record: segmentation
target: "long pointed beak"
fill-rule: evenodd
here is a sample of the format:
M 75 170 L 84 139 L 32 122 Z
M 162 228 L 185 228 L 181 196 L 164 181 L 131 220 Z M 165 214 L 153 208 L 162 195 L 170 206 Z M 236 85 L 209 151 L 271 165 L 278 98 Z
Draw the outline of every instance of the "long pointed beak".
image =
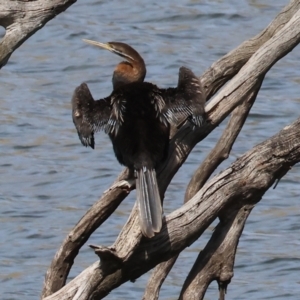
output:
M 91 40 L 85 39 L 83 39 L 83 41 L 89 44 L 105 49 L 110 51 L 115 52 L 113 47 L 107 43 L 103 43 Z
M 134 61 L 134 58 L 118 49 L 117 49 L 109 43 L 103 43 L 91 40 L 85 39 L 83 39 L 83 41 L 94 46 L 96 46 L 109 51 L 122 57 L 129 61 Z

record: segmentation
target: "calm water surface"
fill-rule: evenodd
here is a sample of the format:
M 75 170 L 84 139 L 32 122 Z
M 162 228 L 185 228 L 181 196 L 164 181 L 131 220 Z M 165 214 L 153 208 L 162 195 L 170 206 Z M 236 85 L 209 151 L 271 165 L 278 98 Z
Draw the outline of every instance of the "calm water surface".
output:
M 44 275 L 55 253 L 65 236 L 85 212 L 109 186 L 121 169 L 114 156 L 108 138 L 103 134 L 97 134 L 95 152 L 81 146 L 71 119 L 71 108 L 70 101 L 74 88 L 83 81 L 87 82 L 95 98 L 107 96 L 111 91 L 111 75 L 114 67 L 120 60 L 110 53 L 86 45 L 80 39 L 85 38 L 103 41 L 124 41 L 130 43 L 143 55 L 148 67 L 147 80 L 158 84 L 162 87 L 176 86 L 178 69 L 182 65 L 190 67 L 199 75 L 217 59 L 264 28 L 288 1 L 254 0 L 202 1 L 184 0 L 176 4 L 172 1 L 90 1 L 79 1 L 40 30 L 15 52 L 6 66 L 1 70 L 0 121 L 1 174 L 0 191 L 0 280 L 1 300 L 18 299 L 26 300 L 37 299 L 41 291 Z M 300 167 L 295 166 L 274 190 L 268 191 L 249 218 L 238 248 L 234 278 L 228 289 L 228 299 L 298 299 L 300 291 L 299 271 L 300 267 L 300 256 L 299 221 L 300 217 L 299 196 Z M 265 80 L 249 119 L 240 135 L 224 168 L 247 150 L 274 134 L 299 116 L 300 100 L 300 49 L 299 47 L 272 68 Z M 224 126 L 220 126 L 216 131 L 194 149 L 187 162 L 174 179 L 166 195 L 165 210 L 168 214 L 181 205 L 186 185 L 192 173 L 214 145 Z M 185 277 L 199 251 L 212 232 L 212 226 L 200 240 L 183 253 L 162 288 L 161 299 L 176 299 Z M 109 220 L 93 235 L 89 243 L 108 245 L 112 244 L 131 211 L 135 196 L 133 192 Z M 109 295 L 107 299 L 140 299 L 149 274 L 132 283 L 127 283 Z M 84 246 L 71 273 L 72 278 L 97 259 L 88 247 Z M 207 292 L 206 299 L 217 299 L 217 286 L 214 282 Z

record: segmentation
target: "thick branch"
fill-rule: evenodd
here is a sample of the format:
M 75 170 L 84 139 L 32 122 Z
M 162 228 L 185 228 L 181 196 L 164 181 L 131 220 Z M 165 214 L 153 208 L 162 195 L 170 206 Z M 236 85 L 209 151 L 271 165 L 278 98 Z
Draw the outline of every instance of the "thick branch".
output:
M 233 275 L 234 261 L 237 246 L 246 221 L 252 209 L 252 204 L 248 205 L 244 205 L 235 209 L 231 206 L 221 214 L 227 217 L 218 224 L 209 242 L 199 255 L 185 282 L 181 292 L 180 299 L 203 299 L 208 285 L 214 280 L 218 280 L 220 295 L 219 300 L 225 299 L 225 293 Z M 189 184 L 185 196 L 185 202 L 192 198 L 202 187 L 213 172 L 228 156 L 235 141 L 247 118 L 250 110 L 255 100 L 260 87 L 259 85 L 255 91 L 250 95 L 248 99 L 234 110 L 230 119 L 221 137 L 216 145 L 196 171 Z
M 224 293 L 231 278 L 222 279 L 223 275 L 218 274 L 222 269 L 220 264 L 218 255 L 220 250 L 213 247 L 211 243 L 213 243 L 220 238 L 215 234 L 202 253 L 200 253 L 188 278 L 187 279 L 181 295 L 181 299 L 202 299 L 208 285 L 213 279 L 217 278 L 219 283 L 220 291 L 220 298 L 224 298 Z M 240 129 L 239 129 L 232 135 L 227 135 L 234 127 L 231 126 L 235 123 L 236 116 L 238 122 L 244 123 L 245 119 L 243 116 L 242 118 L 234 114 L 217 145 L 196 172 L 189 185 L 186 195 L 186 200 L 193 196 L 201 187 L 210 175 L 216 166 L 224 159 L 220 154 L 229 152 L 232 145 Z M 239 238 L 242 230 L 235 232 L 235 235 L 231 236 L 232 242 L 227 245 L 227 254 L 232 255 L 231 260 L 225 259 L 223 263 L 223 268 L 225 263 L 228 273 L 226 274 L 233 274 L 234 257 Z M 254 99 L 251 99 L 247 109 L 247 102 L 244 102 L 246 116 L 251 107 L 259 89 L 259 86 L 256 92 L 254 90 Z M 229 144 L 224 149 L 224 143 L 229 139 Z M 238 113 L 240 110 L 244 110 L 242 106 L 236 109 Z M 196 289 L 198 293 L 195 293 L 195 287 L 199 285 L 201 288 Z M 204 274 L 211 274 L 213 277 L 204 276 Z M 243 220 L 239 220 L 245 222 L 247 217 L 245 215 Z M 258 56 L 259 50 L 253 57 Z M 213 248 L 214 252 L 210 252 L 211 248 Z M 248 63 L 251 63 L 252 57 Z M 211 266 L 219 266 L 216 268 Z M 298 12 L 298 19 L 299 17 L 299 10 Z
M 76 2 L 76 0 L 55 0 L 49 1 L 37 0 L 33 1 L 17 0 L 8 0 L 0 2 L 0 25 L 7 29 L 4 37 L 0 42 L 0 69 L 6 64 L 11 55 L 20 45 L 37 31 L 43 27 L 47 22 Z
M 275 63 L 300 43 L 300 28 L 298 27 L 300 24 L 300 10 L 298 10 L 289 22 L 269 40 L 252 56 L 244 67 L 240 70 L 239 75 L 232 79 L 228 85 L 213 99 L 207 105 L 206 109 L 211 112 L 210 117 L 213 123 L 216 121 L 222 121 L 224 118 L 224 113 L 217 108 L 223 100 L 226 104 L 223 109 L 228 112 L 244 101 L 245 97 L 240 97 L 239 88 L 242 86 L 246 96 L 257 83 L 260 76 L 264 76 L 267 72 Z
M 257 50 L 287 23 L 300 8 L 300 4 L 299 0 L 292 0 L 261 33 L 250 39 L 244 42 L 239 46 L 217 61 L 207 70 L 205 72 L 201 79 L 203 85 L 206 93 L 207 101 L 213 95 L 228 81 L 235 76 L 242 67 Z
M 225 130 L 214 148 L 196 171 L 191 180 L 188 186 L 185 197 L 185 202 L 191 199 L 202 187 L 213 172 L 220 164 L 223 161 L 227 158 L 236 139 L 241 129 L 256 98 L 256 96 L 260 88 L 260 85 L 249 98 L 234 110 Z M 146 288 L 143 299 L 149 299 L 150 297 L 154 300 L 158 299 L 161 286 L 163 282 L 177 260 L 178 256 L 177 255 L 169 260 L 156 266 L 151 275 Z M 192 285 L 190 277 L 196 277 L 196 272 L 201 269 L 203 262 L 202 255 L 200 255 L 196 261 L 190 275 L 187 279 L 184 289 L 184 295 L 181 296 L 187 295 L 186 299 L 202 299 L 208 285 L 206 284 L 199 286 L 199 280 L 194 279 L 197 283 Z M 233 242 L 229 244 L 234 250 L 236 246 Z M 193 287 L 195 289 L 194 298 L 191 296 Z M 220 237 L 215 234 L 212 239 Z M 212 260 L 217 256 L 213 255 Z M 186 291 L 188 286 L 190 291 Z M 213 250 L 208 253 L 212 254 Z M 203 275 L 202 271 L 199 276 Z M 223 263 L 227 263 L 226 259 Z M 195 285 L 198 285 L 197 289 Z
M 85 295 L 93 295 L 93 299 L 101 299 L 112 289 L 129 280 L 134 280 L 158 264 L 169 259 L 180 252 L 195 241 L 219 214 L 221 210 L 233 204 L 254 203 L 260 200 L 265 191 L 274 183 L 276 177 L 284 170 L 300 161 L 300 118 L 291 125 L 285 128 L 275 136 L 253 148 L 241 157 L 227 169 L 211 180 L 186 204 L 166 217 L 166 222 L 163 226 L 162 231 L 152 239 L 143 238 L 135 251 L 126 257 L 122 257 L 119 252 L 112 248 L 115 257 L 122 260 L 122 265 L 115 264 L 109 269 L 109 261 L 105 261 L 105 270 L 102 262 L 96 270 L 93 266 L 92 276 L 85 277 L 86 283 L 82 285 L 86 270 L 78 276 L 60 291 L 46 298 L 47 300 L 54 299 L 71 299 L 65 295 L 66 290 L 68 295 L 73 295 L 77 292 L 78 288 L 91 291 Z M 83 297 L 79 299 L 88 299 L 88 297 Z

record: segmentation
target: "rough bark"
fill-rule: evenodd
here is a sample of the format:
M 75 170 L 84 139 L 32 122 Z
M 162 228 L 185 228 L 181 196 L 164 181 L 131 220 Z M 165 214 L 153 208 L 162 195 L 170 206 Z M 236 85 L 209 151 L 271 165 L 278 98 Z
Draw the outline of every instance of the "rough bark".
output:
M 232 147 L 241 129 L 256 98 L 256 96 L 261 86 L 258 86 L 247 100 L 234 110 L 225 130 L 214 148 L 202 163 L 193 176 L 187 188 L 185 196 L 185 203 L 191 199 L 202 187 L 217 167 L 228 157 Z M 148 282 L 143 299 L 148 299 L 151 297 L 158 300 L 159 296 L 160 287 L 175 263 L 178 257 L 177 255 L 169 260 L 158 265 L 154 270 Z M 190 286 L 196 290 L 195 296 L 198 295 L 199 297 L 194 299 L 201 299 L 205 292 L 207 287 L 199 289 L 198 282 L 195 283 L 196 287 L 191 284 L 191 275 L 186 279 L 190 284 Z M 194 266 L 191 272 L 195 278 L 195 274 L 197 265 L 200 264 L 199 269 L 202 265 L 201 255 L 196 261 Z M 238 239 L 236 239 L 231 241 L 230 245 L 233 249 L 237 247 Z M 187 299 L 193 299 L 191 295 L 192 293 L 186 292 Z M 182 288 L 187 289 L 188 283 Z M 212 240 L 214 237 L 218 238 L 218 235 L 213 235 Z M 204 292 L 199 295 L 200 291 Z M 200 277 L 203 273 L 199 274 Z M 216 256 L 212 256 L 213 259 Z
M 239 46 L 224 56 L 214 63 L 212 65 L 208 70 L 206 70 L 202 77 L 202 82 L 208 100 L 213 95 L 228 81 L 235 76 L 242 67 L 257 50 L 287 23 L 300 8 L 300 0 L 292 0 L 274 19 L 262 32 L 250 39 L 244 42 Z
M 152 299 L 154 300 L 159 298 L 159 295 L 160 289 L 165 279 L 171 270 L 175 263 L 179 255 L 175 255 L 175 256 L 164 262 L 163 262 L 155 267 L 149 279 L 142 299 L 145 300 Z
M 237 208 L 231 207 L 220 214 L 221 221 L 216 228 L 210 240 L 204 249 L 199 255 L 183 286 L 179 299 L 203 299 L 206 290 L 211 281 L 217 280 L 219 285 L 219 300 L 225 299 L 225 293 L 233 275 L 234 261 L 237 246 L 246 221 L 252 209 L 253 204 L 245 204 Z M 216 145 L 202 163 L 193 176 L 187 188 L 185 196 L 185 202 L 192 198 L 202 187 L 216 168 L 228 157 L 232 147 L 247 118 L 251 108 L 255 100 L 260 87 L 259 85 L 249 97 L 249 98 L 235 109 L 222 135 Z M 208 273 L 210 276 L 203 276 Z M 223 214 L 227 218 L 222 218 Z
M 114 183 L 103 195 L 86 213 L 71 231 L 65 239 L 62 245 L 56 254 L 46 274 L 42 294 L 45 297 L 60 289 L 64 285 L 70 270 L 81 246 L 84 245 L 92 233 L 111 215 L 122 201 L 129 193 L 134 186 L 134 181 L 129 179 L 133 176 L 125 169 Z
M 234 110 L 228 123 L 225 129 L 213 150 L 212 150 L 199 167 L 194 174 L 187 188 L 185 196 L 185 202 L 192 198 L 201 188 L 211 175 L 218 166 L 226 159 L 227 159 L 231 151 L 233 145 L 245 122 L 252 106 L 260 89 L 263 78 L 261 78 L 260 84 L 256 85 L 253 90 L 241 105 L 240 105 Z
M 219 300 L 225 299 L 225 293 L 233 275 L 234 260 L 239 238 L 242 232 L 246 221 L 253 207 L 253 201 L 258 201 L 261 199 L 248 199 L 238 206 L 231 205 L 229 209 L 224 209 L 223 213 L 227 215 L 226 219 L 222 220 L 217 226 L 211 238 L 205 247 L 198 256 L 196 261 L 183 286 L 179 299 L 182 300 L 186 299 L 189 300 L 203 299 L 206 289 L 213 280 L 218 280 L 219 289 L 220 293 Z
M 260 88 L 260 85 L 248 99 L 234 110 L 226 128 L 221 137 L 214 148 L 196 171 L 187 188 L 185 196 L 185 202 L 189 201 L 201 188 L 217 167 L 228 157 L 232 147 L 239 133 L 242 128 L 250 110 L 256 98 L 256 96 Z M 177 255 L 169 260 L 157 266 L 154 270 L 148 282 L 143 299 L 149 299 L 152 294 L 153 299 L 158 299 L 160 287 L 175 263 L 178 257 Z M 204 261 L 203 252 L 201 252 L 183 288 L 185 292 L 180 296 L 183 300 L 186 294 L 186 299 L 202 299 L 208 286 L 207 284 L 199 285 L 198 277 L 194 280 L 195 284 L 192 284 L 192 278 L 195 278 L 197 270 L 201 270 Z M 231 239 L 229 245 L 232 249 L 236 249 L 239 239 Z M 216 233 L 212 236 L 211 240 L 219 239 L 219 235 L 222 236 L 222 232 Z M 229 264 L 232 269 L 229 274 L 233 275 L 233 268 L 234 264 Z M 211 255 L 212 263 L 217 263 L 213 260 L 217 255 Z M 203 272 L 199 271 L 198 276 L 202 279 Z M 220 292 L 221 294 L 224 289 L 220 287 Z M 240 224 L 246 221 L 246 218 L 238 224 Z M 214 251 L 209 250 L 208 249 L 210 255 Z M 226 249 L 228 254 L 231 249 Z M 223 224 L 217 225 L 222 228 Z M 205 249 L 211 244 L 210 242 Z M 217 249 L 215 249 L 215 253 L 217 253 Z M 227 259 L 224 263 L 228 262 Z M 219 277 L 215 276 L 214 279 Z M 220 294 L 220 299 L 222 298 Z

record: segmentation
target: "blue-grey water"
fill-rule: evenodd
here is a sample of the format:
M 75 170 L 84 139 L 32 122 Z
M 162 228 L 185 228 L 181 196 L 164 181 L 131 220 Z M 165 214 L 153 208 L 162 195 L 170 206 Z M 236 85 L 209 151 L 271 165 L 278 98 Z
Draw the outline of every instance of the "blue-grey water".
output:
M 178 69 L 182 65 L 192 68 L 199 75 L 216 60 L 241 43 L 261 31 L 289 1 L 277 0 L 217 0 L 149 1 L 103 1 L 90 0 L 78 2 L 51 21 L 22 45 L 12 56 L 9 62 L 0 72 L 1 87 L 0 102 L 0 175 L 0 280 L 1 300 L 18 299 L 26 300 L 37 299 L 41 291 L 45 273 L 55 253 L 65 236 L 87 210 L 109 186 L 122 169 L 114 157 L 109 139 L 103 133 L 96 136 L 96 151 L 81 146 L 71 119 L 71 108 L 70 101 L 74 88 L 83 81 L 87 82 L 95 98 L 107 96 L 112 91 L 111 78 L 113 68 L 121 60 L 109 52 L 92 47 L 82 42 L 83 38 L 101 41 L 124 41 L 134 46 L 142 55 L 147 63 L 148 71 L 146 79 L 162 87 L 176 86 Z M 299 299 L 300 287 L 299 273 L 300 267 L 300 214 L 299 195 L 300 168 L 296 165 L 281 181 L 276 189 L 268 191 L 249 217 L 237 251 L 234 277 L 228 289 L 227 299 Z M 273 67 L 266 77 L 250 116 L 238 139 L 224 168 L 247 150 L 274 134 L 297 118 L 300 110 L 300 48 L 298 47 Z M 166 194 L 165 212 L 169 213 L 181 205 L 186 186 L 191 175 L 216 142 L 224 126 L 220 127 L 196 147 L 186 163 L 176 176 Z M 176 299 L 186 275 L 198 253 L 214 229 L 212 225 L 201 239 L 183 252 L 161 290 L 161 299 Z M 132 193 L 109 220 L 91 237 L 90 244 L 112 245 L 130 212 L 136 196 Z M 127 283 L 109 295 L 107 299 L 140 299 L 149 274 L 145 274 L 134 283 Z M 71 278 L 97 259 L 89 247 L 84 245 L 71 272 Z M 205 299 L 217 299 L 217 285 L 214 281 L 209 288 Z

